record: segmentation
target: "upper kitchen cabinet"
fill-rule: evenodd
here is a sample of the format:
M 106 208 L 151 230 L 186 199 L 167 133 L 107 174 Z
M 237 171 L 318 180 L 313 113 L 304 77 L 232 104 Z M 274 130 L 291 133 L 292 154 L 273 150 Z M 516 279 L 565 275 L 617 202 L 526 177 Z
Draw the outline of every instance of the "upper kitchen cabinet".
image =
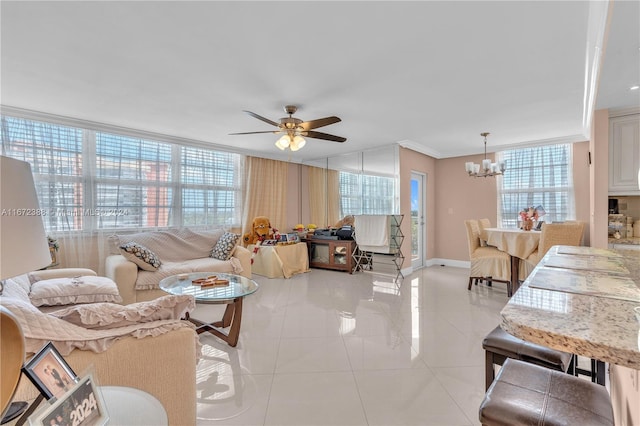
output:
M 640 114 L 633 114 L 623 116 L 611 117 L 609 124 L 609 195 L 640 195 L 639 181 L 640 165 Z

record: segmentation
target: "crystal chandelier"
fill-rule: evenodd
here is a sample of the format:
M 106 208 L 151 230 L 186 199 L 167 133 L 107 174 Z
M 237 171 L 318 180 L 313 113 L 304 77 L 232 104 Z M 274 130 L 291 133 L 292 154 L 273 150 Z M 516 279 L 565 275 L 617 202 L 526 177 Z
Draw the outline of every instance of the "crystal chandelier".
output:
M 465 162 L 465 168 L 469 176 L 474 177 L 487 177 L 499 175 L 502 175 L 506 169 L 505 161 L 501 161 L 498 163 L 492 163 L 490 159 L 487 159 L 486 150 L 487 140 L 487 136 L 491 133 L 487 132 L 480 133 L 484 138 L 484 158 L 481 164 L 476 164 L 472 162 Z

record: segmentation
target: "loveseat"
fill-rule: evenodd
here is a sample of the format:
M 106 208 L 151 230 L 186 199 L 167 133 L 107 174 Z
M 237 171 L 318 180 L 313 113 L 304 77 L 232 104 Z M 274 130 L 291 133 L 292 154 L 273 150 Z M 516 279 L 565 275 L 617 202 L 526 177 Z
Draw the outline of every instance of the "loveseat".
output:
M 178 296 L 168 295 L 150 302 L 145 302 L 127 306 L 107 302 L 47 307 L 47 314 L 31 302 L 32 287 L 47 280 L 60 280 L 74 276 L 74 283 L 83 288 L 96 274 L 92 270 L 75 268 L 43 271 L 6 280 L 0 299 L 0 304 L 17 318 L 25 338 L 27 360 L 48 342 L 52 342 L 76 374 L 82 375 L 91 370 L 99 385 L 125 386 L 140 389 L 156 397 L 164 405 L 170 425 L 194 425 L 196 421 L 196 365 L 200 347 L 193 325 L 179 318 L 194 307 L 195 303 L 190 296 Z M 40 393 L 23 374 L 13 400 L 32 402 Z
M 251 278 L 251 253 L 239 244 L 239 236 L 220 229 L 212 230 L 193 230 L 185 228 L 159 231 L 151 231 L 133 234 L 112 235 L 108 238 L 109 252 L 105 262 L 105 275 L 116 282 L 124 304 L 150 300 L 167 294 L 158 288 L 162 279 L 172 275 L 194 272 L 219 272 L 236 274 Z

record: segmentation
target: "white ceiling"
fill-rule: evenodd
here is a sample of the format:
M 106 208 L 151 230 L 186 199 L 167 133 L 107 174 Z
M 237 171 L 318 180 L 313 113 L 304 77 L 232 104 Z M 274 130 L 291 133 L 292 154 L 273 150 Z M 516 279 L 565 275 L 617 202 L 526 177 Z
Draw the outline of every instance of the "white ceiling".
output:
M 640 107 L 640 91 L 629 92 L 629 86 L 640 83 L 640 10 L 638 1 L 615 1 L 603 68 L 599 68 L 597 52 L 603 48 L 608 2 L 485 1 L 415 2 L 279 2 L 149 1 L 127 2 L 1 2 L 1 105 L 21 108 L 223 145 L 254 155 L 300 161 L 369 149 L 399 142 L 438 158 L 482 152 L 481 132 L 489 131 L 488 150 L 538 142 L 586 140 L 589 130 L 584 124 L 592 109 L 592 83 L 601 78 L 596 108 Z M 246 109 L 275 121 L 284 116 L 283 105 L 299 105 L 298 117 L 306 121 L 336 114 L 344 121 L 316 130 L 348 138 L 344 144 L 311 139 L 298 153 L 278 151 L 273 134 L 230 136 L 232 132 L 271 130 L 270 126 L 241 112 Z

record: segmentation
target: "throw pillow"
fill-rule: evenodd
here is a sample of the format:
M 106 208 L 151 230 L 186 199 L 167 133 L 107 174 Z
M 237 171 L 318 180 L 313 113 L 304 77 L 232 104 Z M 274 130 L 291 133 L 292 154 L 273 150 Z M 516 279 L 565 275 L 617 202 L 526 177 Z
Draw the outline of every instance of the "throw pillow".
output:
M 37 307 L 46 306 L 67 305 L 71 304 L 84 303 L 109 302 L 120 303 L 122 300 L 115 282 L 108 278 L 95 276 L 82 276 L 71 278 L 60 278 L 38 281 L 32 284 L 29 296 L 32 304 Z
M 144 270 L 149 271 L 156 271 L 161 266 L 161 262 L 157 255 L 149 249 L 133 241 L 122 245 L 120 247 L 122 255 L 128 260 L 134 263 Z
M 236 234 L 228 232 L 225 232 L 218 240 L 211 252 L 210 257 L 220 260 L 226 261 L 230 259 L 232 255 L 233 251 L 236 247 L 239 241 L 240 236 Z

